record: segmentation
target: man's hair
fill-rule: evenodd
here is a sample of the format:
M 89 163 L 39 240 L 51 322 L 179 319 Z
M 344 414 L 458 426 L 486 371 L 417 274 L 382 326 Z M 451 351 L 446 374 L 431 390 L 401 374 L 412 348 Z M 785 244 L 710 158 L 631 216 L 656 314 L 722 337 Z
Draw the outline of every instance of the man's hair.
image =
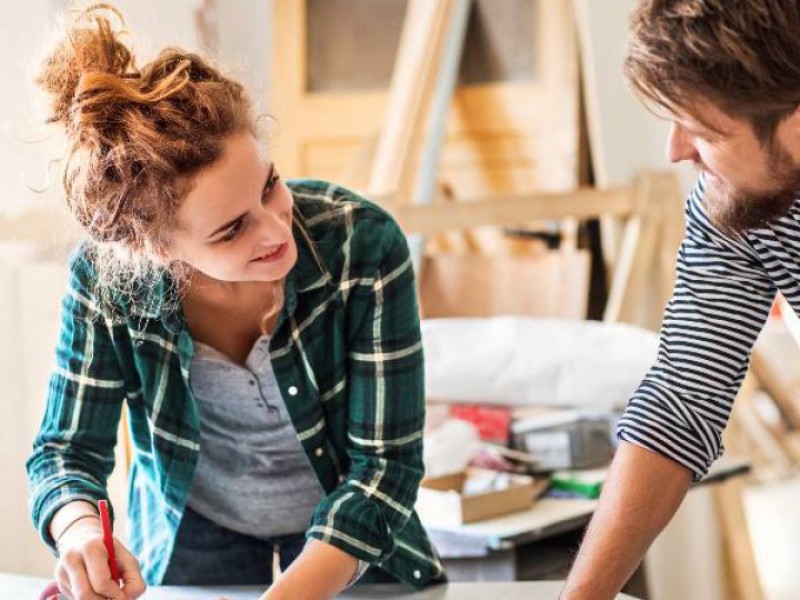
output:
M 793 112 L 800 101 L 800 0 L 639 0 L 631 16 L 631 38 L 624 64 L 624 74 L 631 85 L 644 99 L 673 113 L 685 112 L 695 117 L 693 107 L 698 102 L 709 101 L 729 116 L 749 122 L 762 145 L 770 142 L 779 123 Z

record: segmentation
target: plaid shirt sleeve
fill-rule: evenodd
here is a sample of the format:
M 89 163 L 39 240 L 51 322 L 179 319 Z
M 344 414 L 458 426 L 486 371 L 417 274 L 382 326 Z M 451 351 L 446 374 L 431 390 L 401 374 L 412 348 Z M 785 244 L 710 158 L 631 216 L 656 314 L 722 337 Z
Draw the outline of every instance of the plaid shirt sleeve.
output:
M 95 305 L 88 283 L 90 278 L 86 261 L 79 256 L 72 261 L 69 281 L 62 302 L 62 319 L 54 366 L 50 379 L 45 413 L 41 427 L 33 445 L 33 452 L 27 462 L 31 512 L 34 523 L 46 543 L 54 550 L 55 544 L 49 533 L 49 525 L 54 515 L 61 507 L 75 500 L 85 500 L 96 504 L 99 499 L 107 498 L 106 483 L 114 465 L 114 452 L 124 392 L 124 385 L 111 343 L 106 322 Z
M 386 559 L 395 549 L 395 537 L 412 515 L 419 483 L 423 475 L 422 438 L 424 423 L 424 376 L 420 326 L 412 266 L 405 236 L 391 219 L 386 219 L 380 241 L 380 257 L 374 278 L 369 286 L 359 286 L 348 301 L 348 330 L 349 346 L 347 350 L 348 408 L 348 448 L 349 468 L 340 485 L 317 506 L 308 535 L 336 546 L 359 559 L 374 564 Z

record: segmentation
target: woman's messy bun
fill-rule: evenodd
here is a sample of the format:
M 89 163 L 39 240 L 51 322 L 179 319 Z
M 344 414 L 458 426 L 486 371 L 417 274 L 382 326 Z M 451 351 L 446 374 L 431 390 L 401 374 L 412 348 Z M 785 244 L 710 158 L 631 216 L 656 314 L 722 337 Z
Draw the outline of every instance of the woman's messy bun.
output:
M 64 125 L 69 143 L 64 173 L 64 187 L 71 212 L 86 231 L 96 255 L 110 257 L 101 276 L 111 281 L 128 280 L 143 268 L 145 262 L 165 253 L 178 204 L 186 194 L 194 176 L 221 156 L 226 138 L 242 131 L 256 132 L 250 103 L 241 84 L 224 76 L 204 57 L 176 48 L 166 48 L 150 62 L 138 69 L 133 53 L 125 42 L 124 20 L 118 11 L 106 4 L 97 4 L 76 15 L 68 25 L 66 34 L 43 63 L 36 83 L 50 95 L 52 110 L 48 121 Z
M 62 40 L 44 62 L 36 83 L 52 97 L 52 111 L 48 121 L 60 123 L 69 128 L 71 120 L 73 103 L 76 96 L 91 89 L 92 80 L 104 79 L 108 82 L 127 77 L 138 77 L 131 51 L 118 39 L 119 34 L 112 29 L 111 22 L 103 15 L 108 12 L 122 24 L 122 17 L 113 7 L 106 5 L 96 5 L 75 17 L 66 38 Z

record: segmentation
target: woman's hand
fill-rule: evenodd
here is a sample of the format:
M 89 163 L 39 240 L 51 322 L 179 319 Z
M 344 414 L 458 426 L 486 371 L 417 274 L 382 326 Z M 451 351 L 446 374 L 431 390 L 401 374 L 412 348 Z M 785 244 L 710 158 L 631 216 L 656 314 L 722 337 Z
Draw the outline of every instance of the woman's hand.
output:
M 56 566 L 55 575 L 61 593 L 73 600 L 133 600 L 141 596 L 146 589 L 137 560 L 118 540 L 114 539 L 114 549 L 121 579 L 123 583 L 122 588 L 117 582 L 113 581 L 108 564 L 108 554 L 103 541 L 102 531 L 99 518 L 90 517 L 83 519 L 72 526 L 59 538 L 58 547 L 60 558 Z

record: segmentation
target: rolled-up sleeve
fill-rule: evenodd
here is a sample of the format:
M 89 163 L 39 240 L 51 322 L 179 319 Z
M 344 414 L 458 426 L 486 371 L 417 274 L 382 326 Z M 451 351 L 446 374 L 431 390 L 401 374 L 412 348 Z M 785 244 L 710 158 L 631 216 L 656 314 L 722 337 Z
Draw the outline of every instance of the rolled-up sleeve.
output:
M 114 452 L 124 392 L 124 385 L 110 340 L 107 325 L 94 303 L 87 281 L 87 266 L 80 257 L 72 261 L 71 275 L 62 302 L 61 326 L 54 365 L 49 383 L 45 414 L 27 465 L 30 507 L 33 523 L 52 550 L 54 543 L 49 533 L 49 525 L 56 512 L 66 504 L 75 500 L 86 500 L 94 503 L 107 497 L 106 482 L 114 466 Z
M 767 318 L 776 290 L 758 257 L 745 239 L 726 236 L 710 222 L 703 203 L 704 182 L 702 178 L 692 192 L 686 206 L 686 234 L 678 255 L 676 285 L 662 324 L 659 350 L 656 362 L 633 395 L 617 429 L 619 439 L 661 454 L 683 465 L 693 473 L 695 481 L 701 479 L 723 450 L 721 440 L 734 401 L 746 373 L 753 345 Z
M 308 535 L 336 546 L 355 557 L 373 564 L 385 559 L 395 550 L 396 535 L 411 517 L 423 471 L 422 452 L 422 433 L 424 425 L 424 375 L 419 317 L 412 266 L 405 237 L 393 221 L 387 221 L 383 226 L 379 267 L 372 283 L 361 288 L 362 299 L 352 304 L 368 307 L 352 317 L 356 323 L 349 341 L 347 356 L 348 447 L 349 466 L 341 484 L 317 506 Z

